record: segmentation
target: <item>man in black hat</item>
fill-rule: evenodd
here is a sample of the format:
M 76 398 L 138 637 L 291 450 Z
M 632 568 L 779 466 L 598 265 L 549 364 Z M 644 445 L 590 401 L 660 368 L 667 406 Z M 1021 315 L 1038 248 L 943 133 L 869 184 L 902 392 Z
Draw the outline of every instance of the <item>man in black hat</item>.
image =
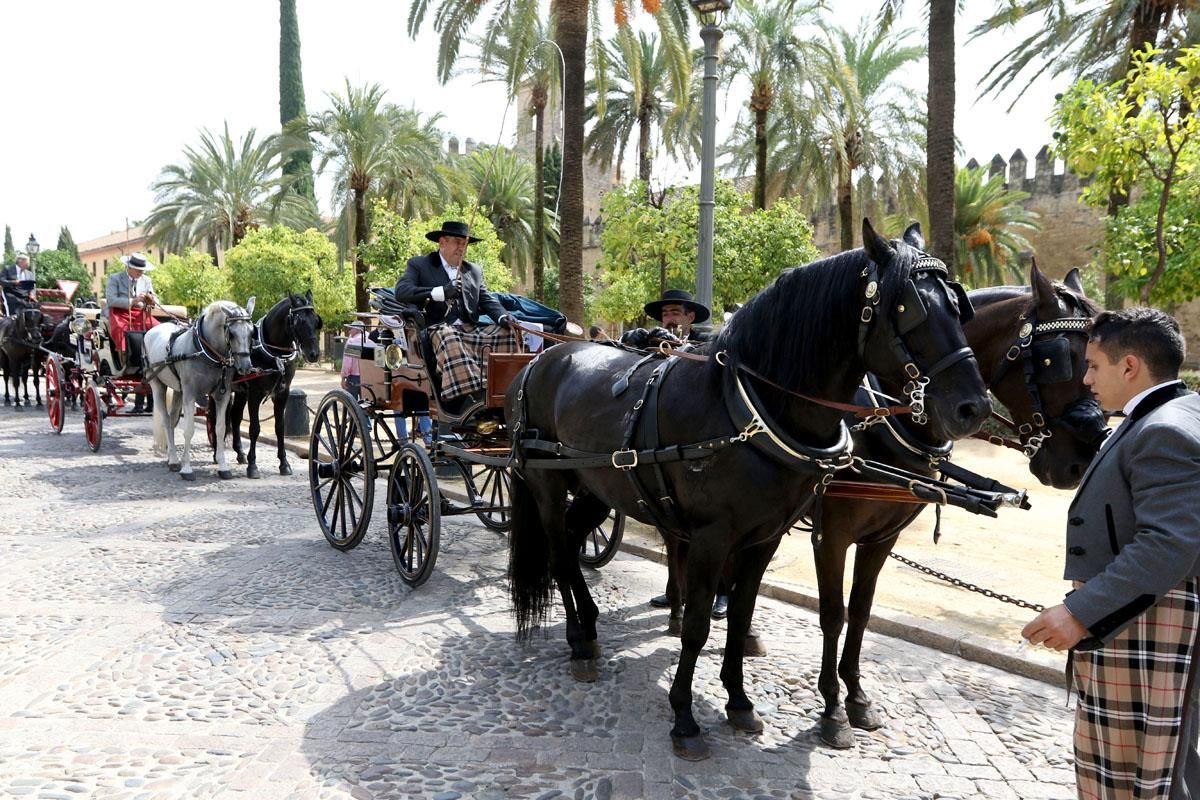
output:
M 484 381 L 481 365 L 488 352 L 518 352 L 519 343 L 509 324 L 510 318 L 503 307 L 487 290 L 480 267 L 464 259 L 467 245 L 481 240 L 470 235 L 468 224 L 458 221 L 445 221 L 440 229 L 427 233 L 426 238 L 437 243 L 437 251 L 410 259 L 404 274 L 397 282 L 394 293 L 396 301 L 416 305 L 423 309 L 442 384 L 441 393 L 443 408 L 451 414 L 463 417 L 482 405 Z M 490 316 L 497 325 L 479 325 L 480 314 Z
M 671 341 L 671 337 L 684 342 L 702 342 L 707 340 L 707 336 L 693 329 L 693 325 L 701 324 L 710 318 L 709 308 L 695 301 L 691 293 L 681 289 L 671 289 L 665 291 L 660 299 L 647 303 L 644 307 L 645 313 L 650 317 L 661 322 L 662 326 L 648 330 L 639 328 L 628 331 L 621 338 L 622 343 L 637 347 L 655 346 L 664 341 Z M 664 331 L 671 336 L 663 336 Z

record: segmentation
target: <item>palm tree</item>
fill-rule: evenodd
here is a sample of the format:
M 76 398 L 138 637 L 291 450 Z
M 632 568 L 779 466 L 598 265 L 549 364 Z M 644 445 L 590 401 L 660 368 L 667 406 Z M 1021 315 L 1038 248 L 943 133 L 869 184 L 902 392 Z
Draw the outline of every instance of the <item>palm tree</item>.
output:
M 535 189 L 534 166 L 511 149 L 483 147 L 475 150 L 466 158 L 463 166 L 472 200 L 477 200 L 481 213 L 488 217 L 504 245 L 500 255 L 505 264 L 523 280 L 527 277 L 529 265 L 534 262 L 538 234 L 549 237 L 542 246 L 549 245 L 552 255 L 556 249 L 555 228 L 553 216 L 539 201 Z M 535 223 L 540 212 L 542 216 L 541 232 Z
M 816 6 L 799 4 L 796 0 L 773 2 L 766 0 L 751 0 L 735 5 L 736 12 L 726 27 L 734 39 L 726 55 L 725 77 L 729 80 L 743 74 L 750 80 L 751 92 L 748 105 L 754 120 L 755 208 L 766 209 L 767 190 L 768 118 L 779 94 L 790 90 L 802 72 L 806 45 L 794 32 L 806 21 Z
M 544 138 L 546 109 L 551 97 L 561 89 L 561 72 L 556 51 L 552 49 L 553 29 L 537 12 L 537 3 L 522 3 L 510 16 L 506 17 L 500 27 L 472 40 L 477 49 L 477 69 L 483 79 L 503 81 L 511 98 L 525 90 L 529 92 L 529 114 L 533 117 L 535 194 L 539 197 L 544 196 L 545 151 Z M 533 249 L 533 294 L 538 301 L 544 300 L 544 275 L 546 230 L 545 215 L 535 215 Z
M 622 28 L 606 46 L 612 71 L 606 91 L 602 91 L 596 80 L 588 81 L 589 102 L 585 120 L 595 122 L 585 139 L 585 146 L 599 165 L 606 170 L 616 163 L 619 177 L 628 141 L 637 134 L 638 178 L 649 183 L 652 169 L 653 151 L 651 140 L 652 128 L 656 127 L 668 152 L 682 157 L 689 167 L 700 148 L 700 123 L 699 104 L 693 102 L 675 103 L 672 98 L 672 80 L 666 51 L 658 46 L 658 38 L 652 33 L 640 32 L 636 35 L 628 28 Z
M 560 283 L 561 311 L 571 320 L 584 320 L 582 255 L 583 247 L 583 186 L 585 69 L 588 58 L 588 30 L 600 28 L 600 0 L 555 0 L 551 6 L 552 25 L 562 54 L 564 74 L 563 191 L 560 210 Z M 434 27 L 440 36 L 439 71 L 442 80 L 448 79 L 463 37 L 486 4 L 483 0 L 437 0 Z M 685 0 L 641 0 L 642 8 L 655 15 L 665 42 L 671 36 L 680 44 L 671 46 L 673 62 L 681 66 L 688 54 L 682 43 L 690 12 Z M 509 14 L 517 13 L 524 4 L 536 4 L 537 0 L 495 0 L 490 28 L 498 28 Z M 419 31 L 432 0 L 411 0 L 407 31 L 413 37 Z M 590 51 L 602 85 L 606 75 L 603 48 L 596 46 Z M 626 0 L 613 0 L 615 21 L 621 26 L 627 23 L 629 10 Z M 682 93 L 683 81 L 679 79 L 678 84 Z
M 144 223 L 148 237 L 154 245 L 177 252 L 207 244 L 213 257 L 239 243 L 249 230 L 264 224 L 282 224 L 301 229 L 317 223 L 315 206 L 290 189 L 291 178 L 281 176 L 280 137 L 272 135 L 256 142 L 256 129 L 251 129 L 239 142 L 235 142 L 226 123 L 221 136 L 202 129 L 198 145 L 185 147 L 183 163 L 166 165 L 154 185 L 156 204 Z
M 369 234 L 368 195 L 377 195 L 412 213 L 429 210 L 448 198 L 449 190 L 445 177 L 438 168 L 441 158 L 441 134 L 436 127 L 438 116 L 422 122 L 419 112 L 400 109 L 383 101 L 385 92 L 377 83 L 356 87 L 347 80 L 344 94 L 328 94 L 332 108 L 288 128 L 295 147 L 306 147 L 309 134 L 316 137 L 312 145 L 318 157 L 317 173 L 322 174 L 331 163 L 335 167 L 333 197 L 335 207 L 340 208 L 335 239 L 339 246 L 339 257 L 347 252 L 354 252 L 356 310 L 366 311 L 368 301 L 365 280 L 366 266 L 357 251 L 358 245 L 366 241 Z
M 988 177 L 986 167 L 964 168 L 957 172 L 955 181 L 956 243 L 957 256 L 964 282 L 973 287 L 1024 282 L 1020 255 L 1033 249 L 1025 234 L 1041 231 L 1039 215 L 1020 204 L 1030 196 L 1027 192 L 1007 190 L 1002 173 Z

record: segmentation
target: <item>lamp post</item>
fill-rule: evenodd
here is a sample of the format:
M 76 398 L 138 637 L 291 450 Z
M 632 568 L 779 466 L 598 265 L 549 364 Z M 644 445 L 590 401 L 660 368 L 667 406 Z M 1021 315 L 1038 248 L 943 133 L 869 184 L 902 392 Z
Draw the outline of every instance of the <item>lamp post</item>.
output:
M 30 272 L 36 274 L 35 264 L 37 255 L 40 251 L 40 246 L 32 233 L 25 247 L 26 252 L 29 257 L 30 265 Z
M 692 7 L 705 21 L 700 33 L 704 46 L 704 67 L 702 112 L 701 182 L 700 186 L 698 250 L 696 291 L 697 301 L 708 308 L 712 308 L 713 294 L 713 248 L 715 145 L 717 64 L 717 46 L 724 33 L 717 23 L 717 15 L 731 8 L 732 0 L 688 0 Z

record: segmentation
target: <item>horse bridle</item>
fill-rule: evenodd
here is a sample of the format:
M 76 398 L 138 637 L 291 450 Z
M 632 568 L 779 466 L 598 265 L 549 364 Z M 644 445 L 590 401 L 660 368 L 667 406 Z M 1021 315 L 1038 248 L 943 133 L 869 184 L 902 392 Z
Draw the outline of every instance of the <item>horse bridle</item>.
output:
M 21 324 L 21 339 L 14 336 L 9 340 L 24 347 L 39 348 L 45 337 L 41 335 L 41 327 L 40 318 L 44 315 L 38 308 L 24 308 L 9 317 L 15 321 L 20 320 Z M 37 335 L 35 339 L 30 331 L 35 331 Z
M 911 416 L 916 425 L 928 424 L 928 416 L 924 411 L 925 389 L 933 378 L 963 360 L 975 357 L 970 347 L 965 346 L 945 355 L 923 373 L 904 341 L 903 335 L 924 323 L 926 316 L 924 307 L 910 309 L 902 302 L 895 307 L 899 314 L 909 313 L 913 323 L 894 325 L 891 340 L 892 352 L 902 364 L 908 380 L 903 389 L 903 395 L 912 409 Z M 941 260 L 922 252 L 911 268 L 906 288 L 906 303 L 920 305 L 920 300 L 912 278 L 931 273 L 938 275 L 939 281 L 958 310 L 960 322 L 968 320 L 974 314 L 965 291 L 959 284 L 951 280 L 948 269 Z M 880 298 L 879 266 L 870 260 L 860 275 L 866 280 L 864 291 L 864 305 L 860 314 L 858 340 L 858 356 L 863 359 L 872 321 L 877 317 Z
M 1047 423 L 1060 417 L 1047 418 L 1044 412 L 1038 383 L 1054 383 L 1072 380 L 1074 376 L 1073 367 L 1064 379 L 1039 381 L 1036 374 L 1039 366 L 1047 368 L 1054 366 L 1048 356 L 1040 365 L 1034 353 L 1034 342 L 1039 337 L 1049 335 L 1061 336 L 1070 333 L 1089 334 L 1092 322 L 1090 317 L 1064 317 L 1039 323 L 1032 312 L 1023 322 L 1017 333 L 1017 341 L 1009 348 L 995 372 L 991 381 L 994 386 L 1020 361 L 1023 378 L 1032 409 L 1031 422 L 1018 424 L 997 414 L 992 415 L 1009 427 L 1021 438 L 1015 443 L 1001 437 L 986 435 L 981 437 L 999 444 L 1020 450 L 1030 459 L 1035 457 L 1043 445 L 1053 434 Z
M 288 311 L 286 324 L 287 334 L 289 338 L 289 345 L 285 347 L 278 346 L 268 343 L 265 338 L 262 326 L 266 318 L 266 314 L 255 326 L 256 334 L 256 346 L 263 350 L 264 354 L 280 362 L 289 363 L 296 358 L 300 343 L 294 327 L 294 315 L 302 311 L 311 310 L 315 312 L 315 306 L 310 303 L 302 306 L 291 306 Z M 283 355 L 275 355 L 269 352 L 268 348 L 276 351 Z
M 216 355 L 212 345 L 206 340 L 202 333 L 204 316 L 202 316 L 196 320 L 193 330 L 199 351 L 203 356 L 213 363 L 224 367 L 231 367 L 238 357 L 251 358 L 251 351 L 233 351 L 231 342 L 230 331 L 232 325 L 241 322 L 249 324 L 253 330 L 254 324 L 250 315 L 244 312 L 237 314 L 226 311 L 226 317 L 223 327 L 227 357 L 221 358 Z

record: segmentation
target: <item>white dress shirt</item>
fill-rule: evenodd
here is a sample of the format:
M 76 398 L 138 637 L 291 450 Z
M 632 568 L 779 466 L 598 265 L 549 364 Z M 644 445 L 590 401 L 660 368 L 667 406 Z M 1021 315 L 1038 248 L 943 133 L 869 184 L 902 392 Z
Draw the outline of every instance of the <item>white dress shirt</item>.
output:
M 439 259 L 443 268 L 447 275 L 447 282 L 453 282 L 458 276 L 459 268 L 450 265 L 439 252 Z M 443 285 L 431 289 L 430 298 L 437 302 L 446 302 L 445 294 Z

